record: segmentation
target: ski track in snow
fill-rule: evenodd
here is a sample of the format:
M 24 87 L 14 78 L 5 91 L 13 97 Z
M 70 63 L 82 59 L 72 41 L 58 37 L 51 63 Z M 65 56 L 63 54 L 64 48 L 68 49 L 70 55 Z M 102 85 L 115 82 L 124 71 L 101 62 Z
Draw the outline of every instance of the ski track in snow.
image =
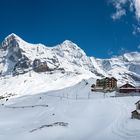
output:
M 129 121 L 131 118 L 130 119 L 131 115 L 130 117 L 131 113 L 131 110 L 128 110 L 128 109 L 127 105 L 122 102 L 118 101 L 121 99 L 116 99 L 115 104 L 117 104 L 119 107 L 117 111 L 120 111 L 118 112 L 119 114 L 112 124 L 111 129 L 112 133 L 120 137 L 120 138 L 125 140 L 126 139 L 128 140 L 129 138 L 130 140 L 132 139 L 134 140 L 140 138 L 140 129 L 138 130 L 134 129 L 134 130 L 127 128 L 127 125 Z

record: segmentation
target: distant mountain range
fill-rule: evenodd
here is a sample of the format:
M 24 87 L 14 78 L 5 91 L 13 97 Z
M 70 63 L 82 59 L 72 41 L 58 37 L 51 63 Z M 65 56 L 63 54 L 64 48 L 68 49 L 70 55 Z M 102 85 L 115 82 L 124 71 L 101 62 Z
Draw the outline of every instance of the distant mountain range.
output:
M 60 44 L 56 46 L 52 47 L 48 47 L 42 44 L 32 44 L 28 43 L 15 34 L 13 33 L 12 33 L 4 39 L 5 40 L 1 43 L 0 52 L 0 75 L 3 76 L 12 75 L 10 76 L 22 75 L 31 71 L 33 71 L 37 73 L 48 72 L 49 74 L 53 74 L 54 72 L 58 71 L 62 73 L 73 73 L 78 75 L 86 73 L 87 74 L 91 75 L 91 77 L 96 78 L 100 78 L 105 76 L 114 77 L 120 82 L 118 83 L 124 83 L 128 81 L 133 83 L 135 84 L 140 81 L 140 53 L 138 52 L 125 53 L 124 55 L 107 59 L 100 59 L 93 57 L 88 57 L 84 51 L 74 43 L 68 40 L 67 40 Z

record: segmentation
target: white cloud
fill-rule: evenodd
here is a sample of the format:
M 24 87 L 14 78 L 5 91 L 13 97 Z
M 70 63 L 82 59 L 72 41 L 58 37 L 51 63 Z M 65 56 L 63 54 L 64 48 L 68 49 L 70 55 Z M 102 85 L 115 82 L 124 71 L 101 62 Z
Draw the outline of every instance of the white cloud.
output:
M 120 9 L 116 11 L 117 12 L 111 15 L 113 16 L 111 16 L 113 20 L 115 20 L 119 19 L 123 16 L 127 14 L 126 13 L 125 9 Z
M 133 0 L 134 2 L 135 10 L 135 14 L 139 22 L 140 20 L 140 0 Z
M 113 16 L 111 16 L 113 20 L 116 20 L 121 18 L 121 17 L 126 15 L 126 11 L 123 7 L 127 2 L 127 0 L 111 0 L 110 2 L 112 3 L 116 10 L 116 12 L 111 15 Z
M 135 12 L 136 19 L 140 22 L 140 0 L 110 0 L 110 3 L 113 5 L 116 10 L 116 12 L 111 16 L 113 20 L 115 19 L 119 19 L 123 16 L 127 14 L 126 13 L 127 10 L 131 12 Z M 126 5 L 128 4 L 129 5 L 129 9 L 125 9 L 128 7 Z
M 134 13 L 135 16 L 137 21 L 137 25 L 132 25 L 133 29 L 133 35 L 138 35 L 136 34 L 140 33 L 140 0 L 109 0 L 109 1 L 114 7 L 116 11 L 111 15 L 111 18 L 114 20 L 118 20 L 122 18 L 123 16 L 127 15 L 128 12 Z

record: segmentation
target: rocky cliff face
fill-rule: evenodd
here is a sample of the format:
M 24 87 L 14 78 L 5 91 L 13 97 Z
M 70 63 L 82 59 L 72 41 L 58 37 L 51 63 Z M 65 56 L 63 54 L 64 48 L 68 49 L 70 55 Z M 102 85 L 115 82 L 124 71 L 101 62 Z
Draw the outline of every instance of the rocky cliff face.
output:
M 55 59 L 55 54 L 51 52 L 51 50 L 40 44 L 34 45 L 28 43 L 22 40 L 21 38 L 14 34 L 12 34 L 7 37 L 6 37 L 2 43 L 0 50 L 0 68 L 1 74 L 5 75 L 10 74 L 16 75 L 19 74 L 23 74 L 29 71 L 29 70 L 33 70 L 37 72 L 44 72 L 50 70 L 52 70 L 58 67 L 58 61 L 56 57 Z

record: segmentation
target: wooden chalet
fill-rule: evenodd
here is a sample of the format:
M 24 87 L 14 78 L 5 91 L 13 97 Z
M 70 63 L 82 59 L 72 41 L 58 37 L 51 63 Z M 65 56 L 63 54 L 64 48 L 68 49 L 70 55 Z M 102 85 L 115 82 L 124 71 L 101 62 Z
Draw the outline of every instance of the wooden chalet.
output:
M 136 110 L 132 111 L 131 114 L 131 118 L 134 119 L 135 118 L 136 119 L 140 119 L 140 100 L 135 103 L 136 107 Z
M 101 91 L 101 92 L 106 90 L 107 92 L 107 90 L 111 91 L 115 89 L 117 86 L 117 79 L 113 78 L 115 77 L 108 78 L 110 77 L 106 77 L 102 79 L 97 79 L 96 81 L 96 85 L 93 84 L 91 87 L 91 91 Z
M 107 89 L 108 88 L 109 89 L 113 89 L 117 87 L 117 79 L 113 78 L 115 77 L 108 78 L 110 77 L 106 77 L 102 79 L 97 79 L 96 83 L 96 87 L 104 87 L 102 88 Z
M 140 88 L 136 87 L 135 86 L 128 83 L 127 83 L 123 85 L 119 88 L 119 92 L 122 93 L 127 93 L 136 92 L 140 93 Z
M 136 110 L 140 110 L 140 100 L 135 103 L 136 107 Z
M 134 119 L 139 119 L 140 121 L 140 111 L 136 110 L 135 110 L 131 112 L 131 118 L 133 119 L 136 118 Z

